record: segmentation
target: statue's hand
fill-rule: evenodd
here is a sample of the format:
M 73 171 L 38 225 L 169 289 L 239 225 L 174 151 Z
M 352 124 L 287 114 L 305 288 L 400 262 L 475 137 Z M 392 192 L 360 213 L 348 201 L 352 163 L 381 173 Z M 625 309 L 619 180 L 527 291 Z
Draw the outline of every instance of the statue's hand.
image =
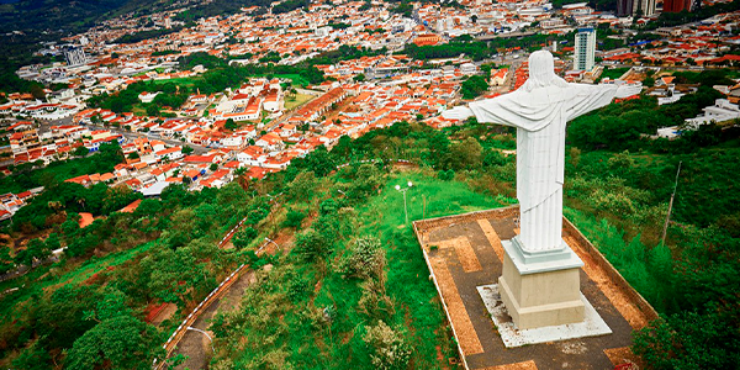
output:
M 616 93 L 615 92 L 615 97 L 620 99 L 627 98 L 627 97 L 639 94 L 641 92 L 636 87 L 625 84 L 618 86 Z
M 447 110 L 442 113 L 442 117 L 446 119 L 455 120 L 464 120 L 474 115 L 474 114 L 470 108 L 463 106 L 459 106 L 452 109 Z

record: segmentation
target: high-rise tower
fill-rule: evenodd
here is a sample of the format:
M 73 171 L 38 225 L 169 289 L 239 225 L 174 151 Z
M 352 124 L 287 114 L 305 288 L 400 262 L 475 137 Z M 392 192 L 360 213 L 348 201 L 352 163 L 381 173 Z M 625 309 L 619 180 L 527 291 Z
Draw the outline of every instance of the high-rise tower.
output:
M 574 70 L 581 70 L 590 71 L 594 66 L 596 43 L 596 31 L 592 28 L 580 28 L 575 38 L 575 47 Z

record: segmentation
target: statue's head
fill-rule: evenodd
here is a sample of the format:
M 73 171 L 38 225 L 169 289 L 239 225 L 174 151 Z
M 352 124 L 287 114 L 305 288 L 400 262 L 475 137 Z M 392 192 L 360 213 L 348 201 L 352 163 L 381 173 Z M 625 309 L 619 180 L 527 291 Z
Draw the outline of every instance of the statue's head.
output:
M 535 88 L 549 86 L 553 85 L 563 87 L 567 84 L 564 80 L 555 74 L 554 67 L 554 60 L 552 54 L 546 50 L 539 50 L 531 54 L 529 58 L 529 78 L 523 86 L 528 92 Z

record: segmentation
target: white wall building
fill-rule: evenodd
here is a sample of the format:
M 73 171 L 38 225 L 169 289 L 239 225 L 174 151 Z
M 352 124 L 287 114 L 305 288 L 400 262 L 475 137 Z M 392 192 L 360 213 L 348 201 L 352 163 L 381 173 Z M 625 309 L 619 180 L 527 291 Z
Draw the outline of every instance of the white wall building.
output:
M 574 70 L 583 71 L 589 71 L 593 69 L 595 57 L 596 43 L 596 30 L 592 28 L 581 28 L 576 35 L 575 40 Z
M 717 99 L 714 106 L 708 106 L 703 109 L 704 113 L 697 117 L 684 120 L 687 124 L 693 127 L 697 127 L 703 124 L 713 122 L 722 122 L 740 118 L 740 107 L 726 99 Z

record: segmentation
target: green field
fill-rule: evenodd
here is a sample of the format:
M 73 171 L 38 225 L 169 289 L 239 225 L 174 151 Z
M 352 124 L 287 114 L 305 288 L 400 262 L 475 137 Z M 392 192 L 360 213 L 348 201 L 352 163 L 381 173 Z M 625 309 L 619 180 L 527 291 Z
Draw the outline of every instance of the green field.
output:
M 161 80 L 151 80 L 156 85 L 163 85 L 169 83 L 173 83 L 179 86 L 194 86 L 196 82 L 204 80 L 199 75 L 194 77 L 176 78 Z
M 609 68 L 607 67 L 600 77 L 603 79 L 609 78 L 610 79 L 617 79 L 620 77 L 630 69 L 626 67 L 622 68 Z
M 305 94 L 297 93 L 295 97 L 296 98 L 291 99 L 286 97 L 285 99 L 285 103 L 284 103 L 286 110 L 290 110 L 294 108 L 298 107 L 313 99 L 316 96 Z
M 290 79 L 292 80 L 294 85 L 298 85 L 304 87 L 310 85 L 310 82 L 303 77 L 297 74 L 277 74 L 272 76 L 275 78 L 286 79 Z

